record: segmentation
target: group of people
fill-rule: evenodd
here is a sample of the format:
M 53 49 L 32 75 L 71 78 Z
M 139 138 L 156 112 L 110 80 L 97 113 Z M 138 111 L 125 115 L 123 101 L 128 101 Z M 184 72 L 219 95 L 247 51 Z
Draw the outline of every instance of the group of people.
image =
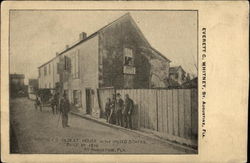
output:
M 106 119 L 108 123 L 115 124 L 123 127 L 132 129 L 132 117 L 134 110 L 134 103 L 132 99 L 131 99 L 127 93 L 125 96 L 125 100 L 122 99 L 120 94 L 118 92 L 117 95 L 113 94 L 113 98 L 107 98 L 107 101 L 105 107 L 105 111 Z M 50 102 L 53 114 L 55 114 L 62 113 L 58 115 L 60 116 L 61 114 L 62 123 L 62 128 L 69 127 L 68 122 L 68 114 L 70 110 L 70 103 L 68 97 L 66 93 L 64 93 L 62 98 L 58 93 L 56 93 L 51 97 Z M 40 111 L 42 111 L 42 104 L 41 100 L 38 96 L 35 103 L 36 110 L 38 106 L 40 107 Z
M 134 110 L 134 103 L 132 99 L 131 99 L 127 93 L 125 96 L 125 100 L 122 99 L 120 93 L 115 94 L 117 95 L 113 94 L 112 100 L 111 98 L 107 98 L 107 101 L 105 107 L 105 111 L 106 119 L 108 123 L 115 124 L 123 127 L 132 129 L 132 117 Z
M 69 127 L 68 122 L 68 114 L 70 110 L 70 103 L 68 97 L 66 93 L 63 94 L 63 97 L 61 97 L 60 98 L 59 93 L 55 93 L 50 99 L 50 105 L 52 109 L 52 111 L 54 115 L 59 113 L 59 116 L 61 116 L 62 122 L 62 128 Z M 35 108 L 39 107 L 41 112 L 42 110 L 42 102 L 40 97 L 37 97 L 35 103 Z

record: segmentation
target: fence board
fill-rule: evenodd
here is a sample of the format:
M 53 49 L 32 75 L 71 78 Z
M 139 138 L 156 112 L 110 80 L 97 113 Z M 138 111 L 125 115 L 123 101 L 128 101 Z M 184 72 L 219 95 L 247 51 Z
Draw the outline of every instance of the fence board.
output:
M 140 102 L 141 100 L 140 107 L 140 112 L 141 116 L 140 121 L 141 119 L 140 123 L 140 126 L 143 128 L 145 128 L 145 111 L 143 101 L 145 100 L 143 94 L 144 93 L 143 90 L 140 90 L 140 95 L 141 93 L 140 98 Z
M 173 135 L 174 134 L 173 127 L 173 112 L 172 108 L 173 110 L 172 103 L 172 90 L 168 90 L 168 120 L 169 134 Z
M 180 89 L 178 94 L 179 94 L 178 98 L 179 108 L 179 129 L 180 137 L 184 138 L 184 119 L 185 121 L 184 117 L 185 119 L 184 114 L 184 94 L 183 96 L 184 92 L 183 94 L 184 91 Z
M 179 119 L 178 114 L 179 114 L 178 107 L 178 91 L 179 90 L 175 89 L 173 91 L 173 116 L 174 120 L 173 118 L 174 124 L 174 134 L 175 136 L 179 136 L 179 126 L 178 117 Z
M 148 106 L 148 123 L 149 129 L 153 129 L 153 112 L 152 111 L 153 109 L 152 106 L 153 108 L 152 104 L 154 100 L 153 98 L 152 100 L 152 95 L 153 97 L 152 92 L 154 90 L 149 90 L 148 97 L 147 95 L 147 100 L 149 105 Z
M 135 90 L 134 91 L 134 100 L 133 98 L 135 107 L 134 123 L 135 124 L 134 128 L 137 129 L 139 128 L 139 106 L 138 93 L 137 92 L 139 91 Z
M 148 99 L 146 99 L 146 93 L 143 94 L 143 100 L 144 98 L 143 102 L 144 106 L 143 105 L 144 109 L 144 127 L 147 128 L 148 128 L 148 112 L 147 108 L 148 104 L 147 103 Z
M 157 105 L 158 101 L 157 103 L 157 95 L 156 97 L 157 90 L 153 90 L 152 92 L 152 96 L 151 98 L 155 100 L 151 102 L 152 108 L 151 107 L 151 112 L 153 116 L 152 117 L 152 125 L 154 130 L 157 130 L 158 128 L 158 113 L 156 111 L 158 110 Z
M 192 92 L 191 96 L 192 94 L 191 99 L 192 99 L 191 102 L 191 114 L 192 112 L 191 121 L 192 137 L 192 139 L 197 139 L 198 137 L 198 122 L 197 124 L 198 120 L 198 94 L 197 89 L 192 89 L 191 92 Z
M 167 120 L 166 113 L 166 106 L 165 108 L 166 104 L 165 103 L 166 99 L 164 99 L 164 95 L 166 91 L 165 90 L 161 90 L 161 96 L 160 100 L 162 113 L 161 117 L 162 121 L 162 131 L 163 133 L 166 132 L 166 123 L 167 125 L 166 120 Z
M 161 101 L 162 95 L 162 91 L 158 91 L 156 92 L 157 96 L 158 110 L 158 114 L 157 112 L 158 116 L 158 130 L 159 132 L 163 132 L 163 128 L 162 125 L 163 127 L 163 122 L 162 113 L 163 115 L 162 110 L 163 112 L 162 107 L 162 99 Z
M 185 90 L 184 91 L 184 107 L 185 111 L 184 114 L 185 118 L 184 122 L 185 126 L 184 129 L 185 127 L 184 132 L 185 138 L 190 139 L 191 137 L 191 91 L 187 89 Z
M 167 104 L 168 96 L 167 90 L 163 90 L 162 92 L 163 92 L 162 96 L 163 110 L 164 111 L 163 122 L 164 126 L 163 124 L 164 129 L 164 133 L 168 133 L 168 105 L 167 107 L 168 102 Z

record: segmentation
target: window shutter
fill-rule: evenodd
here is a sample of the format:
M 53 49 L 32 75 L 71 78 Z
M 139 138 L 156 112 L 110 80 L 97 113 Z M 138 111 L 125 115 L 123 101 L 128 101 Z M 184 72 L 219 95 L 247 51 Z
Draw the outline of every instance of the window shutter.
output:
M 67 69 L 70 74 L 71 72 L 72 66 L 71 62 L 71 58 L 69 57 L 67 57 L 68 68 L 67 66 L 68 69 Z

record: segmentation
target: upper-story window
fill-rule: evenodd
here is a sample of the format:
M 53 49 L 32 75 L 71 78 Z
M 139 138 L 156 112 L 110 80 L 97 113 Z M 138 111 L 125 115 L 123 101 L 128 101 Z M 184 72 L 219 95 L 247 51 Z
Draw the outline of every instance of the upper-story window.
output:
M 134 66 L 134 59 L 133 50 L 129 48 L 124 48 L 124 65 L 127 66 Z
M 72 74 L 72 78 L 79 78 L 79 50 L 74 53 L 73 54 L 71 57 L 72 65 L 72 72 L 71 70 Z
M 49 64 L 49 71 L 48 69 L 50 75 L 51 73 L 51 64 Z
M 134 64 L 134 57 L 133 50 L 129 48 L 124 48 L 124 60 L 123 73 L 126 74 L 136 74 L 136 70 Z
M 40 67 L 38 71 L 39 75 L 38 73 L 39 77 L 41 77 L 41 69 Z
M 64 56 L 64 70 L 67 70 L 65 71 L 71 72 L 71 58 L 67 56 Z
M 48 75 L 47 74 L 47 66 L 44 66 L 44 76 Z

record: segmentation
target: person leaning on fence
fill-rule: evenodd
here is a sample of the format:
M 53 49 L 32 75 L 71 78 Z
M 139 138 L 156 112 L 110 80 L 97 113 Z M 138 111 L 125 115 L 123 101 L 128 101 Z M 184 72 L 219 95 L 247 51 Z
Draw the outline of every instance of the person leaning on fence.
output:
M 68 122 L 68 114 L 70 110 L 70 103 L 67 97 L 67 94 L 64 94 L 63 97 L 60 102 L 60 110 L 62 117 L 62 126 L 63 128 L 68 127 L 69 127 Z
M 117 93 L 116 109 L 116 124 L 122 126 L 123 126 L 123 124 L 122 111 L 124 104 L 124 102 L 121 98 L 121 97 L 120 93 Z
M 132 129 L 132 116 L 134 108 L 134 103 L 132 99 L 128 97 L 130 96 L 127 94 L 125 96 L 125 104 L 123 112 L 123 115 L 125 123 L 125 127 L 128 128 Z
M 105 114 L 107 122 L 109 122 L 110 112 L 111 114 L 111 107 L 110 109 L 111 105 L 111 99 L 109 98 L 107 98 L 107 101 L 105 105 Z

